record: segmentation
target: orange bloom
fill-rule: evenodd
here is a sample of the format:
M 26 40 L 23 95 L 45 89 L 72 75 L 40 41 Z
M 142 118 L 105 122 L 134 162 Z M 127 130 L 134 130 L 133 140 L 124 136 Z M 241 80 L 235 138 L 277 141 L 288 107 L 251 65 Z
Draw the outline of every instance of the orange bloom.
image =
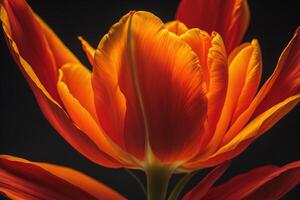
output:
M 188 172 L 221 164 L 216 168 L 192 190 L 183 199 L 218 199 L 227 195 L 234 199 L 265 197 L 266 198 L 279 198 L 300 182 L 300 162 L 295 162 L 280 168 L 274 167 L 263 167 L 237 177 L 222 185 L 214 188 L 211 187 L 227 168 L 228 164 L 223 162 L 238 155 L 286 114 L 300 101 L 300 27 L 284 50 L 272 75 L 259 90 L 262 69 L 262 59 L 259 45 L 257 40 L 239 45 L 248 25 L 249 15 L 247 1 L 243 0 L 222 1 L 182 0 L 177 12 L 177 20 L 164 24 L 159 18 L 148 12 L 132 11 L 120 19 L 102 39 L 95 50 L 83 38 L 79 38 L 93 68 L 92 73 L 69 51 L 53 32 L 31 9 L 24 0 L 3 0 L 0 5 L 0 17 L 8 45 L 15 60 L 31 88 L 44 115 L 56 130 L 77 150 L 93 162 L 107 167 L 116 168 L 124 167 L 145 170 L 148 177 L 148 199 L 164 199 L 166 187 L 164 184 L 173 172 Z M 39 199 L 43 198 L 68 199 L 125 199 L 122 196 L 100 183 L 74 170 L 48 164 L 30 162 L 22 159 L 9 156 L 0 156 L 0 191 L 15 199 Z
M 173 171 L 191 171 L 201 168 L 217 165 L 238 155 L 251 143 L 270 128 L 300 101 L 300 58 L 299 54 L 300 38 L 298 29 L 283 53 L 273 74 L 258 91 L 262 70 L 262 61 L 259 45 L 256 40 L 236 47 L 243 35 L 247 26 L 249 15 L 246 1 L 228 1 L 222 12 L 223 20 L 218 20 L 214 7 L 222 1 L 209 5 L 204 13 L 209 12 L 219 23 L 208 24 L 209 20 L 198 21 L 191 17 L 196 6 L 191 6 L 190 1 L 182 1 L 176 16 L 186 24 L 176 21 L 165 24 L 157 17 L 147 12 L 130 12 L 111 28 L 95 49 L 80 37 L 82 45 L 93 68 L 92 73 L 84 67 L 56 36 L 50 28 L 37 16 L 23 0 L 4 0 L 1 6 L 1 19 L 8 44 L 14 58 L 28 82 L 45 116 L 56 130 L 78 151 L 97 164 L 113 168 L 124 167 L 142 169 L 146 171 L 154 166 L 166 166 Z M 195 1 L 195 3 L 205 5 L 204 1 Z M 196 28 L 188 29 L 187 27 L 199 27 L 203 29 Z

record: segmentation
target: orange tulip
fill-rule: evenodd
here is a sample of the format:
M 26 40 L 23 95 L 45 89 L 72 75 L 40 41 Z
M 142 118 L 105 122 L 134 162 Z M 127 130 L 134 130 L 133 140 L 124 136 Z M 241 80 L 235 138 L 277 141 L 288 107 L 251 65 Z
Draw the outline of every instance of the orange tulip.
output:
M 217 165 L 238 155 L 257 138 L 264 133 L 293 108 L 300 100 L 300 29 L 298 28 L 294 36 L 283 52 L 273 74 L 258 91 L 262 70 L 262 60 L 258 40 L 238 46 L 247 27 L 249 15 L 247 2 L 242 0 L 229 1 L 223 6 L 218 6 L 221 2 L 194 1 L 209 12 L 211 20 L 201 20 L 208 16 L 203 14 L 199 21 L 192 17 L 197 7 L 187 0 L 182 0 L 176 17 L 183 22 L 175 21 L 164 24 L 159 18 L 148 12 L 132 11 L 120 19 L 102 39 L 96 49 L 92 48 L 84 39 L 80 38 L 84 50 L 93 68 L 93 72 L 88 71 L 56 36 L 53 32 L 29 7 L 24 0 L 4 0 L 1 6 L 1 19 L 8 45 L 14 58 L 30 86 L 45 116 L 55 129 L 77 150 L 92 161 L 100 165 L 113 168 L 125 167 L 144 170 L 148 176 L 148 184 L 154 186 L 174 172 L 186 172 Z M 215 10 L 214 5 L 225 10 Z M 219 19 L 217 13 L 223 13 Z
M 299 28 L 283 53 L 274 73 L 257 93 L 262 69 L 260 49 L 257 40 L 239 46 L 227 56 L 221 36 L 216 32 L 208 33 L 197 28 L 187 29 L 185 25 L 177 21 L 164 24 L 159 18 L 148 12 L 130 12 L 111 28 L 108 34 L 104 36 L 95 50 L 81 38 L 83 47 L 93 67 L 93 73 L 89 72 L 61 42 L 40 18 L 34 14 L 25 1 L 5 0 L 1 9 L 1 17 L 8 44 L 15 59 L 33 91 L 40 106 L 46 117 L 62 136 L 80 152 L 94 162 L 107 167 L 124 167 L 145 169 L 153 164 L 166 165 L 178 171 L 188 171 L 216 165 L 237 155 L 259 136 L 267 130 L 300 101 L 299 86 L 300 63 L 299 58 Z M 179 8 L 178 16 L 182 16 L 182 7 L 187 4 L 184 0 Z

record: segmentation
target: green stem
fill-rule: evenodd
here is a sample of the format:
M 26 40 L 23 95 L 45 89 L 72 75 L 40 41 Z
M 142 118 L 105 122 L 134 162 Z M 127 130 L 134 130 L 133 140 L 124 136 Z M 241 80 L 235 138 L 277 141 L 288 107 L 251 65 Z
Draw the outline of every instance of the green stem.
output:
M 169 180 L 171 176 L 172 172 L 169 167 L 156 167 L 152 166 L 154 167 L 149 168 L 146 170 L 147 180 L 147 193 L 148 191 L 147 198 L 149 200 L 165 200 L 166 197 Z
M 130 170 L 125 168 L 125 170 L 130 176 L 134 178 L 134 179 L 138 184 L 142 190 L 145 196 L 147 196 L 147 193 L 144 185 L 140 179 Z
M 180 180 L 176 185 L 168 198 L 168 200 L 177 200 L 180 194 L 185 186 L 188 182 L 197 172 L 191 172 L 193 173 L 189 173 L 183 176 Z

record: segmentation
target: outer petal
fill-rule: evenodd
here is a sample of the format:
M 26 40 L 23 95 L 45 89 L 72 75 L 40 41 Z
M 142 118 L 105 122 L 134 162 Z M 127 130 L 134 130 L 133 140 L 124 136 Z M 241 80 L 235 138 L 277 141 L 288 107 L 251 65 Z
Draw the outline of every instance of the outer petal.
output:
M 124 122 L 126 107 L 126 103 L 124 95 L 122 93 L 118 84 L 118 80 L 120 72 L 120 66 L 122 54 L 118 51 L 124 48 L 122 42 L 120 42 L 124 40 L 124 36 L 125 32 L 122 28 L 124 24 L 123 20 L 113 26 L 108 34 L 105 35 L 101 41 L 95 53 L 94 58 L 94 66 L 92 76 L 92 84 L 94 92 L 95 103 L 97 114 L 98 119 L 101 126 L 107 134 L 112 140 L 114 142 L 122 148 L 126 150 L 124 142 Z M 105 44 L 109 42 L 109 45 L 105 45 Z
M 251 44 L 243 45 L 243 48 L 233 57 L 229 66 L 229 76 L 228 89 L 224 106 L 222 111 L 222 115 L 218 124 L 216 132 L 211 145 L 218 147 L 225 133 L 229 126 L 231 121 L 234 121 L 236 117 L 248 107 L 257 91 L 261 77 L 262 71 L 262 60 L 259 45 L 255 39 Z
M 224 40 L 227 52 L 231 52 L 241 41 L 249 23 L 249 10 L 248 5 L 246 0 L 230 0 L 226 1 L 220 0 L 182 0 L 178 8 L 175 18 L 183 22 L 190 28 L 199 28 L 208 32 L 216 31 L 221 35 Z
M 165 28 L 169 30 L 171 32 L 175 33 L 177 35 L 181 35 L 185 33 L 187 30 L 188 32 L 188 29 L 185 24 L 177 20 L 173 21 L 172 21 L 165 24 Z
M 219 34 L 214 31 L 210 37 L 206 32 L 197 29 L 191 29 L 180 37 L 189 44 L 196 53 L 200 60 L 201 68 L 203 72 L 206 83 L 207 92 L 208 100 L 208 129 L 204 135 L 202 142 L 201 140 L 200 149 L 201 149 L 203 145 L 207 145 L 212 136 L 215 131 L 216 125 L 219 119 L 225 100 L 228 82 L 228 64 L 227 57 L 224 45 L 222 39 Z
M 67 64 L 60 68 L 60 75 L 57 87 L 61 99 L 72 120 L 78 128 L 88 135 L 91 139 L 101 150 L 105 152 L 104 155 L 105 158 L 103 162 L 108 159 L 109 160 L 113 160 L 115 163 L 122 162 L 110 143 L 107 139 L 103 130 L 99 127 L 97 123 L 97 119 L 94 102 L 94 97 L 91 82 L 91 73 L 83 66 L 79 64 Z
M 293 95 L 300 93 L 300 27 L 298 27 L 294 36 L 292 40 L 281 56 L 277 68 L 272 76 L 263 87 L 264 93 L 267 93 L 263 100 L 256 109 L 253 117 L 257 116 L 263 112 L 267 109 L 276 104 Z
M 126 149 L 140 159 L 144 158 L 145 142 L 148 140 L 155 155 L 163 162 L 171 162 L 184 159 L 188 156 L 193 155 L 197 148 L 196 142 L 203 125 L 206 112 L 206 99 L 200 70 L 196 55 L 192 52 L 191 48 L 176 35 L 163 28 L 164 24 L 155 16 L 146 12 L 131 12 L 120 21 L 100 43 L 95 56 L 96 66 L 94 70 L 93 83 L 96 100 L 95 102 L 100 122 L 106 132 L 110 129 L 111 125 L 107 124 L 107 118 L 113 119 L 110 113 L 118 106 L 122 108 L 120 104 L 103 101 L 105 92 L 114 90 L 119 87 L 118 93 L 126 100 L 126 113 L 123 113 L 124 121 L 124 129 L 118 133 L 116 141 L 124 139 Z M 107 75 L 113 80 L 114 84 L 108 86 Z M 119 98 L 117 94 L 113 94 L 115 99 Z M 101 73 L 107 76 L 101 78 Z
M 229 162 L 225 162 L 211 171 L 204 179 L 203 178 L 199 184 L 198 184 L 190 191 L 183 197 L 183 200 L 199 200 L 203 198 L 209 191 L 213 185 L 223 174 L 227 169 L 229 166 Z
M 21 71 L 28 82 L 42 111 L 44 115 L 54 128 L 77 150 L 85 156 L 94 162 L 105 166 L 112 167 L 121 167 L 122 165 L 106 157 L 102 150 L 94 143 L 91 138 L 76 127 L 71 120 L 60 104 L 54 98 L 48 91 L 42 83 L 32 67 L 22 56 L 19 51 L 18 47 L 13 39 L 11 35 L 11 31 L 9 23 L 7 13 L 1 5 L 1 12 L 0 14 L 4 32 L 7 40 L 8 45 L 13 56 L 16 62 L 19 66 Z M 16 2 L 20 3 L 21 1 Z
M 24 0 L 3 0 L 3 8 L 6 12 L 3 9 L 1 15 L 8 15 L 4 17 L 1 17 L 3 22 L 12 38 L 18 47 L 19 52 L 22 56 L 31 66 L 48 92 L 58 101 L 58 98 L 56 90 L 57 72 L 58 67 L 67 61 L 78 62 L 77 60 L 46 25 L 36 16 Z
M 61 89 L 60 85 L 64 84 L 72 95 L 77 99 L 84 109 L 88 110 L 87 111 L 91 116 L 94 120 L 97 120 L 95 107 L 94 102 L 94 96 L 91 83 L 91 72 L 81 64 L 74 64 L 70 63 L 63 66 L 62 66 L 60 70 L 59 69 L 60 75 L 58 82 L 58 90 L 60 93 L 59 89 Z
M 272 106 L 283 101 L 291 96 L 299 94 L 300 90 L 300 48 L 300 28 L 298 28 L 294 36 L 285 49 L 280 57 L 278 64 L 274 72 L 271 77 L 267 80 L 251 103 L 248 107 L 235 121 L 231 126 L 226 135 L 223 142 L 225 144 L 229 142 L 245 125 L 251 117 L 253 118 L 264 112 Z
M 247 49 L 245 48 L 242 50 L 235 56 L 230 64 L 230 68 L 233 68 L 232 71 L 236 71 L 229 74 L 232 76 L 240 76 L 244 75 L 245 77 L 241 88 L 239 97 L 236 101 L 236 105 L 231 119 L 231 123 L 233 123 L 236 119 L 250 104 L 256 94 L 261 79 L 262 71 L 262 59 L 261 55 L 260 48 L 257 41 L 255 40 L 254 39 L 250 45 L 252 50 L 252 55 L 248 58 L 250 58 L 247 69 L 243 72 L 236 68 L 242 68 L 242 67 L 238 65 L 242 64 L 234 61 L 240 57 L 240 54 Z M 236 82 L 235 82 L 235 84 L 240 84 Z
M 270 199 L 275 200 L 279 199 L 300 183 L 300 161 L 288 164 L 282 167 L 270 166 L 266 166 L 258 168 L 244 174 L 238 176 L 225 183 L 210 190 L 208 194 L 204 198 L 205 200 L 222 199 L 230 200 L 241 199 L 254 199 Z
M 43 163 L 37 163 L 28 161 L 23 159 L 10 156 L 2 156 L 0 158 L 0 191 L 9 197 L 15 199 L 82 199 L 104 199 L 108 200 L 113 199 L 126 199 L 106 186 L 87 176 L 81 173 L 71 169 L 59 166 Z
M 42 27 L 43 32 L 48 43 L 55 60 L 57 68 L 59 68 L 64 65 L 62 64 L 69 63 L 79 63 L 79 61 L 75 55 L 70 51 L 56 35 L 51 29 L 39 16 L 35 14 L 35 19 L 39 22 L 41 27 Z

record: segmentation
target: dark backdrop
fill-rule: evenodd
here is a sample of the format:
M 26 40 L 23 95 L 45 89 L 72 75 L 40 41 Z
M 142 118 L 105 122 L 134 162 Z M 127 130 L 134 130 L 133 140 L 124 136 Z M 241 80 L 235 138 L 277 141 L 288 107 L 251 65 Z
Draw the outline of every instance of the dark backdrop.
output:
M 53 163 L 71 167 L 81 171 L 99 180 L 115 189 L 130 199 L 143 199 L 143 195 L 136 184 L 122 169 L 118 170 L 109 169 L 93 164 L 77 152 L 56 133 L 42 115 L 28 86 L 11 57 L 1 33 L 0 45 L 1 81 L 1 116 L 0 153 L 18 156 L 35 161 L 40 161 Z M 178 1 L 123 0 L 97 1 L 86 0 L 76 1 L 28 1 L 34 10 L 47 22 L 74 53 L 88 66 L 87 60 L 76 37 L 80 34 L 95 47 L 99 40 L 120 17 L 130 10 L 145 10 L 150 11 L 159 16 L 165 22 L 173 19 Z M 261 45 L 264 63 L 264 80 L 273 70 L 281 52 L 292 36 L 300 22 L 299 6 L 295 0 L 276 1 L 260 0 L 250 0 L 251 18 L 250 26 L 244 41 L 249 41 L 253 38 L 257 38 Z M 220 181 L 224 181 L 237 174 L 262 165 L 271 164 L 282 165 L 291 161 L 300 160 L 299 150 L 300 142 L 299 121 L 300 115 L 299 105 L 237 158 L 233 162 L 230 168 Z M 285 199 L 300 199 L 300 191 L 299 187 L 291 192 Z M 193 182 L 196 183 L 207 170 L 194 177 Z M 190 189 L 194 183 L 191 183 L 186 190 Z M 144 173 L 138 172 L 142 178 Z

